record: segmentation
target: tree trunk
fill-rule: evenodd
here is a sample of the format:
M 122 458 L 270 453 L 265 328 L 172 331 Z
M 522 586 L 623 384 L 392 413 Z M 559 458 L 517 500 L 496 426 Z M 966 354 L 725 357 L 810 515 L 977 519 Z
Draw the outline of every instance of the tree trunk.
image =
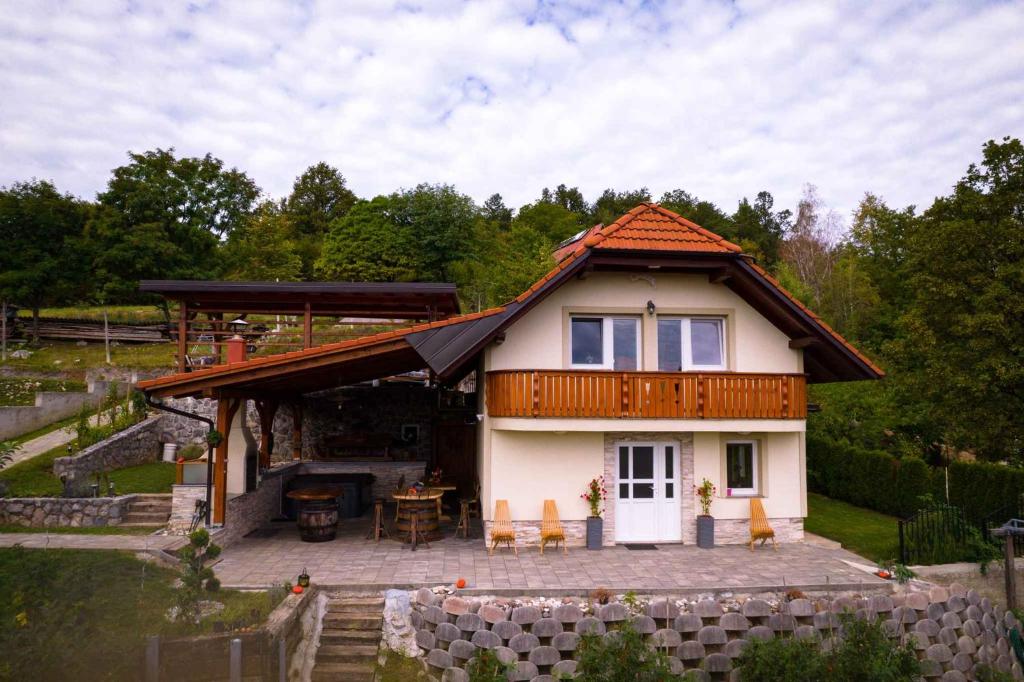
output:
M 39 331 L 39 316 L 40 308 L 37 306 L 32 306 L 32 322 L 31 345 L 38 346 L 40 342 Z

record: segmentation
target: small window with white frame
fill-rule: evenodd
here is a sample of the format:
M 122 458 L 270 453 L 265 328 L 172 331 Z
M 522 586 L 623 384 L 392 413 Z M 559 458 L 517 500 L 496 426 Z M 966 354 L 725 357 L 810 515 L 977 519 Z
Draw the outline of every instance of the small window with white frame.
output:
M 760 494 L 759 483 L 759 470 L 758 445 L 756 440 L 730 440 L 725 443 L 726 496 L 755 496 Z
M 669 372 L 700 370 L 726 370 L 725 343 L 725 320 L 721 317 L 681 317 L 679 318 L 659 318 L 657 327 L 658 335 L 658 371 Z
M 639 369 L 640 344 L 639 317 L 622 317 L 574 315 L 570 317 L 570 363 L 573 368 L 608 369 L 631 371 Z

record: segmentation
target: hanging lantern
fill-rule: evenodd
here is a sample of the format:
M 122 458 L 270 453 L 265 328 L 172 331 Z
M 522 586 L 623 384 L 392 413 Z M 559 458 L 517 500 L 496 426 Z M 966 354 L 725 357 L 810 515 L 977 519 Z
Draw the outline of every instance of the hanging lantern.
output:
M 297 579 L 297 585 L 305 588 L 309 587 L 310 583 L 310 577 L 304 568 L 302 572 Z

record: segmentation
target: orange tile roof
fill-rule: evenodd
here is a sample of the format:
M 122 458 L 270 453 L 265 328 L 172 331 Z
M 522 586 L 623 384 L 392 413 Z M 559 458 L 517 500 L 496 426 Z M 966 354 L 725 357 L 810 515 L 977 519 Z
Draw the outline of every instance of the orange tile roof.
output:
M 411 334 L 491 316 L 505 311 L 504 305 L 478 312 L 459 315 L 432 322 L 424 323 L 401 329 L 388 331 L 335 343 L 321 345 L 306 349 L 271 355 L 252 358 L 245 361 L 220 365 L 185 373 L 178 373 L 139 382 L 136 387 L 145 390 L 207 377 L 230 374 L 256 367 L 264 367 L 282 365 L 294 360 L 305 359 L 366 346 L 393 339 L 403 338 Z

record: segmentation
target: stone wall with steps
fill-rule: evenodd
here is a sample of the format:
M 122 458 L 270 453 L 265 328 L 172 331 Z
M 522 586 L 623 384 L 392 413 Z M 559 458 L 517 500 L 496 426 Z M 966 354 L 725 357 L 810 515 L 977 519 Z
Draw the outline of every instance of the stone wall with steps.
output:
M 1007 629 L 1021 626 L 1012 613 L 998 607 L 975 592 L 954 584 L 949 590 L 937 586 L 930 591 L 888 595 L 797 598 L 790 601 L 772 594 L 720 601 L 709 598 L 695 600 L 659 598 L 630 605 L 614 601 L 602 606 L 571 600 L 514 600 L 448 596 L 423 588 L 413 594 L 412 626 L 429 672 L 448 682 L 466 682 L 465 664 L 481 649 L 493 649 L 500 660 L 515 666 L 511 680 L 548 680 L 557 675 L 573 676 L 576 668 L 575 653 L 582 634 L 592 633 L 611 638 L 622 624 L 629 623 L 653 644 L 669 651 L 671 664 L 677 673 L 692 671 L 692 679 L 737 679 L 739 671 L 732 665 L 751 639 L 790 636 L 820 640 L 823 644 L 833 637 L 841 637 L 840 613 L 881 620 L 890 636 L 912 644 L 921 662 L 924 680 L 971 680 L 983 665 L 1011 674 L 1014 679 L 1024 679 L 1024 672 L 1013 656 Z
M 313 682 L 344 680 L 353 682 L 372 681 L 374 677 L 382 631 L 384 598 L 378 596 L 333 595 L 328 600 L 322 623 L 312 675 Z
M 160 455 L 160 438 L 163 416 L 158 414 L 115 434 L 104 440 L 86 448 L 74 456 L 55 458 L 53 468 L 54 475 L 72 485 L 76 482 L 82 482 L 94 473 L 119 469 L 157 461 Z
M 114 526 L 122 524 L 127 513 L 129 504 L 135 499 L 135 494 L 115 497 L 85 498 L 0 498 L 0 524 L 40 528 L 45 527 L 93 527 Z

